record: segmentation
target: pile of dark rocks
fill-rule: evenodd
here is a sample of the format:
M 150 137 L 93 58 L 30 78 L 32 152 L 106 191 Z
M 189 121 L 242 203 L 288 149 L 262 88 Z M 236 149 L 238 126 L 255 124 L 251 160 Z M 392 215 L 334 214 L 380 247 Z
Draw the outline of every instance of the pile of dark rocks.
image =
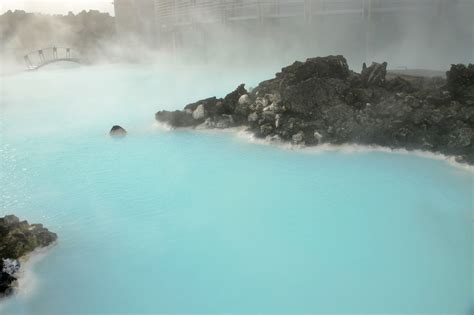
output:
M 247 91 L 243 84 L 223 98 L 213 97 L 190 104 L 180 111 L 158 111 L 155 119 L 175 127 L 224 128 L 245 126 L 257 137 L 291 142 L 298 145 L 316 146 L 321 143 L 375 145 L 396 149 L 421 150 L 440 153 L 455 157 L 460 162 L 474 164 L 474 65 L 452 65 L 445 78 L 439 77 L 432 78 L 403 75 L 387 77 L 387 63 L 374 63 L 369 66 L 364 65 L 360 74 L 349 69 L 346 59 L 342 56 L 329 56 L 308 59 L 304 62 L 296 62 L 277 73 L 275 78 L 260 83 L 254 90 Z
M 13 294 L 17 280 L 16 275 L 20 268 L 20 263 L 19 259 L 30 253 L 38 248 L 47 247 L 57 240 L 57 235 L 49 231 L 40 224 L 30 224 L 26 221 L 21 221 L 16 216 L 8 215 L 0 219 L 0 298 Z

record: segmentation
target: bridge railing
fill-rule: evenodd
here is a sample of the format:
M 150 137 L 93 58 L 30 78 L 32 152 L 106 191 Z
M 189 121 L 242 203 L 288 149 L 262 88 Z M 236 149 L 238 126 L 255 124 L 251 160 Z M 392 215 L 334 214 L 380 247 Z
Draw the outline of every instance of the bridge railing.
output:
M 30 52 L 24 56 L 25 63 L 28 70 L 33 70 L 38 68 L 46 64 L 54 62 L 63 60 L 68 61 L 78 61 L 80 57 L 78 52 L 72 48 L 68 47 L 47 47 Z

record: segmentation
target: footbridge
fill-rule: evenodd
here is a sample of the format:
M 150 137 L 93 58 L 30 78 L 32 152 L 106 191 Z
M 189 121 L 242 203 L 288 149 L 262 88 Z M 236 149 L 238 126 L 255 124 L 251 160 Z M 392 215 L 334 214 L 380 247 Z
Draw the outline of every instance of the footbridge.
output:
M 78 51 L 72 48 L 68 47 L 58 47 L 54 46 L 36 50 L 29 53 L 24 56 L 24 60 L 28 71 L 32 71 L 37 70 L 49 64 L 60 62 L 69 62 L 81 64 L 83 62 Z

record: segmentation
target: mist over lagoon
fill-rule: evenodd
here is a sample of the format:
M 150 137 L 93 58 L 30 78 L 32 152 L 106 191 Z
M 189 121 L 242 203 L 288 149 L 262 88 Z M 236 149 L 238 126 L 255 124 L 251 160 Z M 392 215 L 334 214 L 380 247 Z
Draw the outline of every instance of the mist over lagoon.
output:
M 333 134 L 316 126 L 323 141 L 310 146 L 307 130 L 289 134 L 290 141 L 253 132 L 253 126 L 239 125 L 237 110 L 231 115 L 236 124 L 222 130 L 216 127 L 228 113 L 214 115 L 204 101 L 213 96 L 225 103 L 243 82 L 248 96 L 240 95 L 236 107 L 249 102 L 249 108 L 274 97 L 263 94 L 262 84 L 279 72 L 282 82 L 305 67 L 333 66 L 332 59 L 306 60 L 316 56 L 345 55 L 350 70 L 358 74 L 349 76 L 309 77 L 326 91 L 361 76 L 362 62 L 388 62 L 386 85 L 401 72 L 405 81 L 415 73 L 431 84 L 445 93 L 445 72 L 454 64 L 469 64 L 473 59 L 473 24 L 468 0 L 444 9 L 422 1 L 424 10 L 384 13 L 373 8 L 371 39 L 368 46 L 365 13 L 341 14 L 353 10 L 357 1 L 325 1 L 329 7 L 302 20 L 295 10 L 296 19 L 275 24 L 263 12 L 264 22 L 212 23 L 199 27 L 180 26 L 179 34 L 161 32 L 162 44 L 138 27 L 125 32 L 117 24 L 117 16 L 92 11 L 64 17 L 10 12 L 0 17 L 3 26 L 0 129 L 1 188 L 0 217 L 11 214 L 43 225 L 58 235 L 57 242 L 22 262 L 14 295 L 0 299 L 0 314 L 97 314 L 218 313 L 471 314 L 473 305 L 473 208 L 474 178 L 472 164 L 434 150 L 384 146 L 366 146 L 355 143 L 323 143 Z M 443 134 L 458 135 L 449 149 L 470 158 L 470 117 L 452 114 L 459 123 Z M 290 110 L 274 109 L 278 100 L 257 111 L 262 120 L 272 111 L 282 116 L 280 128 L 275 122 L 276 135 L 301 113 L 291 116 L 298 107 L 282 93 L 282 101 L 291 104 Z M 170 111 L 199 122 L 199 127 L 177 128 L 154 119 L 157 111 Z M 392 92 L 384 85 L 352 88 L 357 91 L 387 94 L 385 102 L 357 105 L 354 116 L 391 101 Z M 470 115 L 470 89 L 469 84 L 449 100 L 458 111 Z M 411 106 L 411 113 L 420 113 L 425 107 L 445 114 L 445 105 L 433 105 L 429 95 L 426 105 Z M 317 104 L 321 116 L 337 106 L 353 106 L 347 100 Z M 412 97 L 423 98 L 407 89 L 401 97 L 393 92 L 394 108 Z M 116 124 L 127 130 L 124 137 L 110 137 L 109 129 Z M 55 59 L 53 47 L 60 61 L 44 65 L 37 50 L 42 49 L 46 60 Z M 203 18 L 202 11 L 187 10 L 193 19 Z M 19 16 L 27 19 L 29 23 L 12 22 Z M 342 10 L 336 15 L 315 14 Z M 417 80 L 408 82 L 418 90 Z M 279 69 L 294 64 L 286 72 Z M 259 121 L 258 130 L 267 123 Z

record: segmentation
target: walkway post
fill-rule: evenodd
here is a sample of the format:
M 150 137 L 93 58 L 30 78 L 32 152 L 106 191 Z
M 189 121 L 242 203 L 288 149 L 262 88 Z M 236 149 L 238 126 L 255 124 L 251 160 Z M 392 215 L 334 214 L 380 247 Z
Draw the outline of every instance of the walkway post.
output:
M 38 53 L 41 61 L 44 62 L 46 61 L 45 56 L 44 58 L 43 50 L 39 50 Z
M 28 55 L 25 55 L 24 58 L 27 68 L 29 69 L 33 68 L 33 66 L 30 59 Z

